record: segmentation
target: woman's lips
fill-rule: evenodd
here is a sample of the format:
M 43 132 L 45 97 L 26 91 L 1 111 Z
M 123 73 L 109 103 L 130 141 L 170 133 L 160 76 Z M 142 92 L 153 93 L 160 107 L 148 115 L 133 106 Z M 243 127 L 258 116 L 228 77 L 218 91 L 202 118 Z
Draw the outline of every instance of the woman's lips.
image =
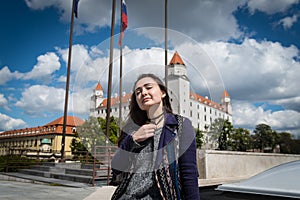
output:
M 142 103 L 145 103 L 151 99 L 150 97 L 145 97 L 144 99 L 143 97 Z

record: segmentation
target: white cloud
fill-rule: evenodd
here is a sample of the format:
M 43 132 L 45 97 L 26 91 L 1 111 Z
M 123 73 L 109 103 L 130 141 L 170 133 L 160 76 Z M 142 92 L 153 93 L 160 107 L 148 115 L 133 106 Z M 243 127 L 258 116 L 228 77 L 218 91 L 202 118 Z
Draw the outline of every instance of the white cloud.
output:
M 296 96 L 294 97 L 286 98 L 274 100 L 270 101 L 273 102 L 274 104 L 281 105 L 284 107 L 284 108 L 293 110 L 300 111 L 300 96 Z
M 109 26 L 111 18 L 111 1 L 88 0 L 90 1 L 79 1 L 78 12 L 78 18 L 75 19 L 76 21 L 74 29 L 76 34 L 81 34 L 86 31 L 93 32 L 100 27 Z M 28 7 L 35 10 L 42 10 L 51 7 L 55 7 L 59 12 L 59 16 L 61 21 L 66 23 L 70 21 L 72 1 L 50 0 L 45 1 L 35 0 L 25 0 Z
M 25 126 L 27 124 L 21 119 L 15 119 L 8 116 L 4 114 L 0 113 L 0 131 L 4 131 L 16 129 L 20 128 Z
M 7 102 L 8 104 L 6 97 L 5 99 L 4 94 L 0 94 L 0 108 L 3 107 L 7 106 Z
M 60 69 L 60 65 L 59 58 L 56 54 L 52 52 L 49 52 L 44 55 L 42 55 L 38 56 L 37 61 L 37 63 L 30 72 L 24 74 L 23 79 L 28 80 L 32 80 L 36 79 L 41 80 L 51 80 L 51 75 L 56 71 Z
M 11 72 L 9 68 L 6 66 L 1 69 L 0 70 L 0 85 L 4 85 L 8 82 L 16 79 L 31 80 L 42 80 L 46 82 L 51 80 L 51 76 L 54 72 L 60 68 L 60 65 L 59 58 L 55 53 L 51 52 L 44 54 L 37 57 L 37 63 L 30 72 L 26 73 L 21 73 L 17 71 L 13 72 Z
M 0 70 L 0 85 L 4 85 L 8 82 L 14 79 L 17 79 L 21 77 L 22 76 L 18 71 L 14 72 L 11 72 L 9 68 L 6 66 L 1 69 Z
M 86 46 L 82 45 L 73 45 L 72 49 L 71 70 L 71 79 L 70 88 L 76 87 L 85 88 L 86 84 L 90 82 L 97 82 L 108 69 L 109 62 L 107 56 L 95 56 L 100 54 L 95 54 L 96 50 L 95 47 L 90 48 Z M 63 49 L 57 48 L 58 52 L 63 59 L 67 66 L 68 53 L 68 49 Z M 67 79 L 64 77 L 59 77 L 60 81 Z
M 278 22 L 278 24 L 283 26 L 284 29 L 290 29 L 293 25 L 293 24 L 297 22 L 299 16 L 298 15 L 294 15 L 291 17 L 286 17 L 282 19 Z
M 61 116 L 64 110 L 65 96 L 65 90 L 60 88 L 56 88 L 43 85 L 33 85 L 23 91 L 20 100 L 15 103 L 15 106 L 22 108 L 23 112 L 27 115 L 40 117 L 44 117 L 49 115 L 57 114 Z M 69 114 L 73 113 L 78 114 L 88 114 L 90 103 L 90 97 L 93 92 L 91 88 L 85 89 L 81 87 L 78 91 L 69 92 L 68 105 L 68 112 Z M 74 102 L 78 102 L 74 106 Z
M 279 12 L 283 12 L 285 11 L 293 5 L 298 3 L 300 1 L 298 0 L 277 0 L 273 1 L 267 0 L 250 0 L 247 2 L 250 12 L 253 13 L 257 10 L 269 14 L 273 14 Z
M 230 38 L 238 38 L 243 34 L 239 29 L 237 22 L 233 14 L 240 6 L 244 5 L 245 1 L 237 1 L 233 0 L 225 1 L 195 0 L 187 2 L 179 0 L 176 0 L 168 3 L 168 28 L 174 30 L 182 32 L 199 41 L 216 40 L 227 40 Z M 142 0 L 144 1 L 127 2 L 128 9 L 129 20 L 129 28 L 150 27 L 160 27 L 164 28 L 164 1 Z M 152 34 L 148 34 L 150 38 Z
M 242 34 L 238 27 L 237 22 L 233 14 L 239 7 L 245 4 L 246 0 L 238 0 L 216 1 L 204 0 L 200 1 L 196 0 L 190 0 L 187 4 L 185 1 L 176 0 L 169 2 L 168 23 L 168 28 L 188 34 L 192 37 L 199 40 L 204 41 L 213 39 L 224 40 L 231 38 L 239 38 Z M 78 10 L 80 18 L 76 19 L 75 28 L 75 33 L 80 34 L 86 32 L 93 32 L 100 28 L 110 26 L 111 22 L 111 8 L 112 6 L 110 1 L 88 0 L 90 1 L 80 1 Z M 137 0 L 127 1 L 127 10 L 129 18 L 129 29 L 132 29 L 142 27 L 164 27 L 164 1 L 156 0 L 145 0 L 141 1 Z M 59 11 L 60 19 L 65 22 L 69 22 L 71 13 L 71 5 L 70 1 L 64 1 L 54 0 L 50 1 L 26 0 L 26 5 L 32 9 L 40 10 L 50 7 L 56 7 Z M 117 2 L 116 13 L 116 23 L 119 23 L 119 5 Z
M 60 1 L 58 0 L 49 0 L 45 1 L 35 0 L 25 0 L 26 3 L 28 7 L 32 8 L 30 9 L 42 10 L 48 7 L 50 7 L 58 3 Z
M 271 110 L 264 110 L 263 106 L 256 107 L 250 103 L 245 101 L 233 101 L 233 125 L 236 127 L 245 127 L 249 129 L 255 129 L 255 126 L 262 123 L 267 124 L 274 130 L 279 131 L 283 131 L 288 130 L 295 133 L 300 133 L 293 130 L 300 130 L 300 112 L 295 111 L 291 110 L 284 110 L 276 111 L 272 112 Z
M 69 111 L 76 114 L 77 115 L 82 115 L 89 116 L 90 108 L 90 98 L 92 94 L 93 91 L 92 88 L 88 88 L 84 89 L 81 89 L 76 91 L 72 93 L 70 100 L 70 104 Z
M 77 44 L 72 46 L 72 52 L 71 63 L 71 67 L 72 71 L 78 71 L 84 64 L 89 62 L 90 61 L 90 57 L 87 46 Z M 65 49 L 57 48 L 58 53 L 59 53 L 66 65 L 67 67 L 69 54 L 69 49 Z
M 46 113 L 58 112 L 62 112 L 64 107 L 64 104 L 65 90 L 52 87 L 50 87 L 42 85 L 34 85 L 27 88 L 22 92 L 22 96 L 19 101 L 16 102 L 15 106 L 22 108 L 24 112 L 28 115 L 38 116 L 42 116 Z
M 237 10 L 246 6 L 252 14 L 257 10 L 268 14 L 272 14 L 285 11 L 292 6 L 298 3 L 300 0 L 280 0 L 276 1 L 264 0 L 256 1 L 258 0 L 228 0 L 224 1 L 198 0 L 190 0 L 188 3 L 181 0 L 174 0 L 168 4 L 168 28 L 174 30 L 187 34 L 199 41 L 220 40 L 226 41 L 232 38 L 239 38 L 243 36 L 234 14 Z M 79 18 L 76 19 L 75 28 L 75 33 L 80 34 L 87 32 L 94 32 L 100 28 L 107 27 L 111 25 L 111 2 L 102 0 L 91 0 L 87 1 L 79 1 Z M 127 2 L 127 10 L 129 18 L 129 25 L 128 29 L 133 29 L 143 27 L 157 27 L 164 28 L 164 1 L 156 0 L 132 0 Z M 69 24 L 71 12 L 71 1 L 50 0 L 46 1 L 34 0 L 25 0 L 28 7 L 32 9 L 40 10 L 52 7 L 58 8 L 60 20 Z M 119 22 L 119 3 L 116 4 L 116 23 L 120 23 Z M 288 25 L 287 18 L 283 24 Z
M 66 76 L 61 76 L 56 80 L 59 82 L 66 82 Z
M 297 85 L 299 85 L 300 81 L 297 74 L 300 74 L 300 63 L 295 61 L 293 57 L 298 57 L 299 50 L 294 46 L 284 47 L 279 43 L 277 43 L 266 41 L 259 42 L 252 39 L 245 39 L 243 43 L 239 44 L 235 44 L 220 42 L 212 42 L 203 44 L 203 48 L 208 54 L 214 62 L 220 71 L 226 87 L 233 95 L 235 99 L 256 101 L 273 100 L 279 100 L 288 99 L 294 97 L 299 97 L 300 89 Z
M 3 109 L 9 110 L 8 106 L 8 102 L 6 98 L 3 96 L 5 95 L 0 93 L 0 108 L 5 108 Z

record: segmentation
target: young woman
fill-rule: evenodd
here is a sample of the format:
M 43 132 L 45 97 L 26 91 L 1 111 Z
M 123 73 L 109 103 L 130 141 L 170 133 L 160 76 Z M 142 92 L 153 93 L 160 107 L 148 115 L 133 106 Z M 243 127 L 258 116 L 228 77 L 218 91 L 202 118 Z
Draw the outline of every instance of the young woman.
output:
M 181 199 L 196 200 L 200 199 L 199 195 L 197 166 L 196 161 L 196 152 L 195 133 L 193 128 L 189 119 L 173 114 L 167 89 L 159 78 L 152 74 L 144 74 L 139 76 L 134 85 L 132 97 L 131 96 L 129 119 L 123 129 L 119 141 L 119 149 L 116 153 L 111 163 L 114 175 L 121 176 L 122 174 L 123 179 L 113 194 L 112 199 L 124 200 L 147 199 L 156 199 L 154 200 L 167 199 L 174 200 Z

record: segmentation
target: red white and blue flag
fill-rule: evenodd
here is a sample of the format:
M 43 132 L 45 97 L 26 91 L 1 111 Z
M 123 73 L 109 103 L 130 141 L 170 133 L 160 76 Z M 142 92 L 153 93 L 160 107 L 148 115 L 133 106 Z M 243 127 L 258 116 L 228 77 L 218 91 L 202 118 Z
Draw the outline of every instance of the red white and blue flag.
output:
M 127 9 L 126 5 L 125 0 L 122 0 L 121 11 L 121 31 L 119 41 L 119 47 L 121 44 L 121 42 L 124 36 L 124 32 L 128 26 L 128 22 Z

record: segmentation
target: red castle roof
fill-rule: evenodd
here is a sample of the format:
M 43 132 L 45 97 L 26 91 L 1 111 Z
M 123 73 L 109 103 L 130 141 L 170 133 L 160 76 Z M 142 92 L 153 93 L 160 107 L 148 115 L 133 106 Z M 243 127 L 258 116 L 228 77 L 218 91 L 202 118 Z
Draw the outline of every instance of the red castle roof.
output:
M 169 65 L 173 65 L 178 64 L 186 66 L 185 65 L 183 61 L 177 51 L 176 51 L 173 56 L 169 64 Z

